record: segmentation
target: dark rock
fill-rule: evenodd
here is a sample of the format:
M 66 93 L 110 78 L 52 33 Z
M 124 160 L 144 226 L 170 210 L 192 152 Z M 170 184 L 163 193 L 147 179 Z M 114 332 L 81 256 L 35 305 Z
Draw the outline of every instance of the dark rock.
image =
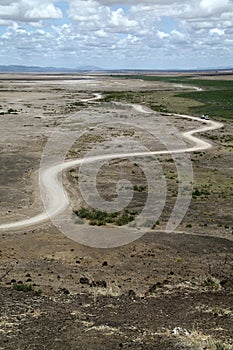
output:
M 86 277 L 81 277 L 80 280 L 81 285 L 82 284 L 86 284 L 89 285 L 89 279 Z
M 158 282 L 156 283 L 149 288 L 148 293 L 151 294 L 149 293 L 154 293 L 160 286 L 161 288 L 161 282 Z
M 230 288 L 230 290 L 233 286 L 233 280 L 227 277 L 225 277 L 221 279 L 220 284 L 223 288 L 227 289 Z
M 128 296 L 132 298 L 135 298 L 136 296 L 136 294 L 134 290 L 129 290 L 128 292 Z
M 68 290 L 65 288 L 61 288 L 60 290 L 59 288 L 59 292 L 65 294 L 66 295 L 70 294 L 69 290 Z
M 90 285 L 92 287 L 97 287 L 106 288 L 107 286 L 107 285 L 106 281 L 92 281 Z

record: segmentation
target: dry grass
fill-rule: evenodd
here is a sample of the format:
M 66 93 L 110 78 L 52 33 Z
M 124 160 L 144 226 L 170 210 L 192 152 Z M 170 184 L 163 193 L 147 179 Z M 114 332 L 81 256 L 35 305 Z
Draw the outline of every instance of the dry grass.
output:
M 178 341 L 180 344 L 186 347 L 186 349 L 199 350 L 231 350 L 233 349 L 233 345 L 230 344 L 221 340 L 214 339 L 212 336 L 203 334 L 203 333 L 194 330 L 187 335 L 180 334 L 178 333 L 173 335 Z

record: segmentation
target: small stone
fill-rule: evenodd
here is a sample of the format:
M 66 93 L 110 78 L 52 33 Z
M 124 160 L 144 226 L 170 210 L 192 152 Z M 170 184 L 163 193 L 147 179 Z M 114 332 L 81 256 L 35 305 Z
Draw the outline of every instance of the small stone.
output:
M 134 290 L 129 290 L 128 292 L 128 296 L 132 298 L 135 298 L 136 296 L 136 294 Z
M 106 288 L 107 286 L 107 285 L 106 281 L 92 281 L 90 285 L 92 287 L 97 287 Z
M 60 290 L 59 288 L 59 292 L 65 294 L 66 295 L 70 294 L 69 290 L 68 290 L 65 288 L 61 288 Z
M 89 285 L 89 279 L 86 277 L 81 277 L 80 280 L 81 285 L 82 284 L 86 284 Z

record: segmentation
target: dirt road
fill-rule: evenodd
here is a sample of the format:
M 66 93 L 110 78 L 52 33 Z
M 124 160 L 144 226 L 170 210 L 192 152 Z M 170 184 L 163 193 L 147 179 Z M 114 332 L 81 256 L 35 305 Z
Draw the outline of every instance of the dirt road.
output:
M 7 223 L 0 225 L 0 230 L 5 230 L 26 227 L 35 225 L 57 215 L 65 210 L 65 209 L 69 204 L 69 199 L 63 188 L 62 184 L 59 180 L 58 177 L 61 172 L 68 169 L 79 165 L 84 162 L 93 162 L 99 160 L 109 160 L 137 156 L 144 156 L 168 154 L 174 154 L 191 152 L 205 150 L 212 147 L 210 143 L 194 136 L 194 134 L 201 133 L 221 128 L 224 124 L 210 120 L 202 120 L 206 125 L 190 131 L 182 133 L 183 137 L 194 144 L 192 147 L 170 150 L 166 150 L 150 152 L 121 153 L 105 155 L 102 155 L 90 158 L 71 160 L 73 161 L 67 161 L 62 164 L 55 164 L 49 168 L 43 169 L 40 173 L 40 184 L 46 193 L 49 204 L 47 211 L 33 217 L 19 221 Z M 140 105 L 131 105 L 135 110 L 141 113 L 152 113 L 154 112 Z M 185 115 L 174 115 L 176 116 L 196 121 L 200 121 L 200 119 L 196 117 Z M 101 94 L 95 94 L 93 98 L 84 100 L 90 102 L 101 98 Z

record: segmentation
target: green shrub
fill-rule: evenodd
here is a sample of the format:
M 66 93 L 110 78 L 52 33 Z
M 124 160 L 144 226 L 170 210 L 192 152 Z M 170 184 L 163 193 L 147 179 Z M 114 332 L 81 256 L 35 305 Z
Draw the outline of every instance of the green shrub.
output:
M 86 219 L 89 223 L 90 225 L 95 226 L 101 226 L 111 223 L 109 224 L 114 224 L 118 226 L 122 226 L 127 224 L 133 221 L 135 216 L 138 214 L 136 211 L 130 211 L 126 209 L 124 211 L 120 212 L 109 213 L 105 212 L 95 209 L 88 209 L 83 207 L 78 210 L 75 210 L 74 213 L 81 219 Z
M 33 290 L 31 285 L 19 284 L 17 284 L 17 283 L 13 285 L 13 289 L 17 291 L 28 292 Z

